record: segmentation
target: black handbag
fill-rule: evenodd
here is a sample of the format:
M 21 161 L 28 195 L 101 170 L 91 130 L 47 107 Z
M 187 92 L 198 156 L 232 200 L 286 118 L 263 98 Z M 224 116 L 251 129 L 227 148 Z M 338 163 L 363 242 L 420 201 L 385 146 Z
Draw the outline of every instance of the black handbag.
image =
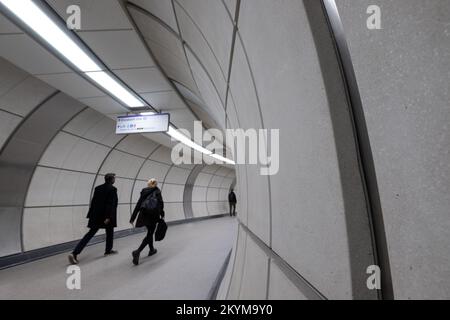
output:
M 166 234 L 168 228 L 166 222 L 162 219 L 160 219 L 158 223 L 157 228 L 155 232 L 155 241 L 159 241 L 163 240 Z

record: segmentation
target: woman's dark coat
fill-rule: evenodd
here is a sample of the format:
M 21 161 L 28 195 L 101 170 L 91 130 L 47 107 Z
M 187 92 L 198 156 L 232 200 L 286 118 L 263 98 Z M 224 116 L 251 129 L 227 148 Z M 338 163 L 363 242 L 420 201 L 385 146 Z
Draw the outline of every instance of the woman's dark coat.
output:
M 104 184 L 96 187 L 94 193 L 91 203 L 89 211 L 87 217 L 89 219 L 88 228 L 96 228 L 117 227 L 117 209 L 118 201 L 117 190 L 112 184 Z M 104 222 L 106 219 L 110 219 L 110 221 L 106 227 Z
M 160 218 L 164 218 L 164 204 L 160 190 L 157 186 L 153 188 L 144 188 L 141 192 L 140 197 L 131 217 L 130 222 L 133 223 L 137 215 L 136 227 L 148 226 L 157 222 Z M 154 212 L 149 211 L 141 210 L 142 203 L 144 202 L 146 198 L 150 196 L 155 191 L 155 195 L 158 200 L 158 207 Z

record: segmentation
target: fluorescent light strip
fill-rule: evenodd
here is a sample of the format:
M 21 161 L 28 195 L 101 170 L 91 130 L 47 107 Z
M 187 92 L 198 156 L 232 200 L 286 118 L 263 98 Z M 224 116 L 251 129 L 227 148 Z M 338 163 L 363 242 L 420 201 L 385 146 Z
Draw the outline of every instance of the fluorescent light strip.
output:
M 217 154 L 213 154 L 210 156 L 218 160 L 231 165 L 235 165 L 235 162 L 231 160 Z
M 210 155 L 213 153 L 212 152 L 201 146 L 197 144 L 191 140 L 172 126 L 170 126 L 168 131 L 167 134 L 168 134 L 174 139 L 186 145 L 191 148 L 196 150 L 204 154 Z
M 51 46 L 87 76 L 130 108 L 134 108 L 146 105 L 134 95 L 123 85 L 106 72 L 102 71 L 102 68 L 91 58 L 82 47 L 69 37 L 65 30 L 61 29 L 54 21 L 31 0 L 0 0 L 0 2 L 29 27 L 47 42 Z
M 101 69 L 66 33 L 62 30 L 31 0 L 0 0 L 1 3 L 5 6 L 15 15 L 47 42 L 74 65 L 83 72 L 94 71 L 100 71 Z
M 174 127 L 170 125 L 169 129 L 168 134 L 174 139 L 186 145 L 191 148 L 196 150 L 202 153 L 212 157 L 218 160 L 228 164 L 235 165 L 235 162 L 222 156 L 213 153 L 205 148 L 202 147 L 191 140 L 180 132 Z
M 135 108 L 144 106 L 144 104 L 126 89 L 112 77 L 107 73 L 103 71 L 98 72 L 89 72 L 85 73 L 86 75 L 113 95 L 120 100 L 130 108 Z

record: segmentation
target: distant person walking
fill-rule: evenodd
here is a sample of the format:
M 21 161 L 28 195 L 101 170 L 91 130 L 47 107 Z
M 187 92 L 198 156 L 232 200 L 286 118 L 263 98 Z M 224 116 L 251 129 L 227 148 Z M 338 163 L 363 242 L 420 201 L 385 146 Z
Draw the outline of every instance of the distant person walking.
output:
M 149 187 L 142 189 L 140 197 L 131 217 L 130 222 L 132 225 L 136 219 L 136 227 L 147 227 L 147 234 L 138 249 L 132 252 L 133 264 L 138 265 L 139 263 L 140 254 L 148 244 L 150 250 L 148 256 L 152 256 L 158 252 L 153 245 L 153 238 L 157 223 L 160 219 L 164 219 L 164 204 L 160 189 L 158 188 L 156 179 L 150 179 L 147 184 Z
M 77 257 L 96 233 L 101 229 L 105 229 L 106 233 L 106 242 L 105 255 L 115 254 L 118 252 L 113 249 L 113 244 L 114 228 L 117 227 L 117 209 L 118 201 L 117 190 L 113 185 L 115 182 L 115 174 L 109 173 L 104 176 L 105 183 L 96 187 L 94 193 L 88 213 L 87 217 L 89 220 L 88 225 L 89 231 L 79 242 L 72 253 L 68 257 L 71 264 L 77 264 L 78 260 Z
M 236 216 L 236 206 L 237 200 L 236 195 L 233 190 L 232 188 L 229 193 L 228 198 L 230 209 L 230 216 Z

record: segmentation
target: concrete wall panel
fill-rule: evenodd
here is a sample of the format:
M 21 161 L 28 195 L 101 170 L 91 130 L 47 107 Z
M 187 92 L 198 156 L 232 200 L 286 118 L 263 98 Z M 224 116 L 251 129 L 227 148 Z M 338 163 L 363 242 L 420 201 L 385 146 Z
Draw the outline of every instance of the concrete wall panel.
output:
M 246 243 L 246 255 L 244 263 L 244 267 L 240 292 L 239 299 L 248 300 L 261 300 L 266 299 L 267 283 L 268 262 L 268 258 L 265 253 L 261 250 L 253 240 L 249 236 Z
M 20 117 L 0 110 L 0 149 L 6 141 L 7 139 L 21 121 L 23 119 Z
M 168 221 L 179 221 L 185 219 L 183 204 L 184 203 L 166 203 L 165 206 L 165 220 Z
M 51 94 L 57 90 L 52 88 L 43 82 L 33 77 L 29 77 L 15 86 L 6 93 L 0 96 L 0 107 L 5 110 L 12 112 L 19 115 L 24 116 L 33 110 L 34 107 L 41 103 Z
M 51 245 L 50 236 L 50 208 L 45 208 L 25 209 L 23 215 L 23 232 L 24 250 L 27 251 L 36 249 L 44 247 Z
M 450 77 L 449 69 L 450 47 L 448 25 L 450 10 L 448 1 L 443 0 L 421 1 L 379 1 L 375 3 L 381 8 L 382 30 L 371 30 L 359 27 L 366 24 L 367 16 L 365 12 L 369 5 L 376 4 L 369 1 L 360 1 L 356 7 L 352 1 L 337 0 L 337 5 L 344 27 L 360 92 L 374 160 L 386 232 L 395 299 L 448 299 L 450 295 L 450 284 L 448 269 L 448 250 L 450 239 L 448 214 L 450 205 L 450 159 L 449 152 L 450 132 L 448 124 L 450 117 L 449 107 L 450 95 L 449 87 Z
M 145 159 L 125 153 L 115 150 L 111 152 L 111 153 L 103 165 L 101 170 L 101 174 L 106 174 L 111 172 L 115 174 L 120 177 L 130 178 L 134 179 L 138 171 Z
M 195 218 L 207 216 L 209 215 L 207 208 L 207 202 L 193 202 L 192 205 L 193 213 Z
M 270 266 L 269 289 L 269 293 L 268 298 L 271 300 L 307 300 L 307 298 L 292 282 L 280 269 L 276 264 L 271 261 Z

